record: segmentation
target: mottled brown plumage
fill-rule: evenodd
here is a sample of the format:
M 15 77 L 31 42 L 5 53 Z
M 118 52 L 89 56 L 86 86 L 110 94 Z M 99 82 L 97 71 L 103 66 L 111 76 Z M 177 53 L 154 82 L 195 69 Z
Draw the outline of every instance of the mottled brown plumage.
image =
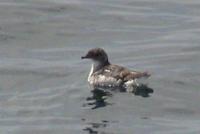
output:
M 151 75 L 147 72 L 144 72 L 132 71 L 124 67 L 112 64 L 109 63 L 108 57 L 106 53 L 103 49 L 99 48 L 96 48 L 89 50 L 87 54 L 86 55 L 82 57 L 82 59 L 87 58 L 91 59 L 95 62 L 94 63 L 92 66 L 88 79 L 88 81 L 93 88 L 109 86 L 107 87 L 121 87 L 130 88 L 134 86 L 135 85 L 137 85 L 136 80 L 137 79 L 144 77 L 148 77 Z
M 111 77 L 109 76 L 116 78 L 116 79 L 120 79 L 124 82 L 125 82 L 131 79 L 136 79 L 142 77 L 148 77 L 151 75 L 147 72 L 141 72 L 131 71 L 124 67 L 116 65 L 110 64 L 107 65 L 100 69 L 96 72 L 95 73 L 96 75 L 103 74 L 108 77 L 108 76 Z

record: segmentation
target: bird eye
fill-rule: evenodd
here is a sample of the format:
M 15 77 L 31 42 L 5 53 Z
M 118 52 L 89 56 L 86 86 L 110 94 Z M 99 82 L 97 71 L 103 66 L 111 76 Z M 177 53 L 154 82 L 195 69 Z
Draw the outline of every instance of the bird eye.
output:
M 101 55 L 98 53 L 96 53 L 95 56 L 98 57 Z

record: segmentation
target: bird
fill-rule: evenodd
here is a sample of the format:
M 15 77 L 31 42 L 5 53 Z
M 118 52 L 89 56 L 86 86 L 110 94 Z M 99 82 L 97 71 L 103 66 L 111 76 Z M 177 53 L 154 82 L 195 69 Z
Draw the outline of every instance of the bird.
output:
M 87 79 L 91 88 L 91 90 L 99 89 L 108 90 L 115 90 L 124 91 L 129 93 L 133 93 L 136 92 L 137 86 L 138 88 L 141 84 L 137 82 L 138 79 L 143 78 L 147 78 L 151 76 L 151 74 L 147 71 L 142 72 L 138 71 L 134 71 L 130 70 L 127 68 L 119 65 L 111 64 L 108 58 L 108 56 L 106 52 L 103 48 L 91 48 L 86 54 L 86 55 L 81 57 L 81 59 L 91 59 L 93 63 L 92 63 L 90 71 Z

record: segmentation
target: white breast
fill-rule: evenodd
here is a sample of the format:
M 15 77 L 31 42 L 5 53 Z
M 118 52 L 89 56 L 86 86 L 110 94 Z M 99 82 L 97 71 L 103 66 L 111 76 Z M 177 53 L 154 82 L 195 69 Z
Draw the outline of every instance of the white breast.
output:
M 91 76 L 94 70 L 94 65 L 92 64 L 88 78 L 88 80 L 89 84 L 91 80 Z
M 102 74 L 96 75 L 95 74 L 94 72 L 93 74 L 94 70 L 94 65 L 92 65 L 88 78 L 88 81 L 90 85 L 94 88 L 97 87 L 101 88 L 102 86 L 102 88 L 111 87 L 117 87 L 121 84 L 121 80 L 118 80 L 113 77 L 106 76 Z

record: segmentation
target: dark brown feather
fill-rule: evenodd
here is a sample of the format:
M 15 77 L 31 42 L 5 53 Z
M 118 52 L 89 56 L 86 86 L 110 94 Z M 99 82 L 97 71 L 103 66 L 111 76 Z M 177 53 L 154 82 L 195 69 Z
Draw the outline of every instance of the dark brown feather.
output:
M 143 72 L 131 71 L 124 67 L 116 65 L 110 64 L 105 66 L 103 66 L 105 67 L 101 69 L 94 73 L 97 74 L 104 74 L 106 76 L 112 77 L 117 79 L 121 79 L 124 82 L 131 80 L 132 80 L 143 77 L 148 77 L 151 75 L 147 72 Z

